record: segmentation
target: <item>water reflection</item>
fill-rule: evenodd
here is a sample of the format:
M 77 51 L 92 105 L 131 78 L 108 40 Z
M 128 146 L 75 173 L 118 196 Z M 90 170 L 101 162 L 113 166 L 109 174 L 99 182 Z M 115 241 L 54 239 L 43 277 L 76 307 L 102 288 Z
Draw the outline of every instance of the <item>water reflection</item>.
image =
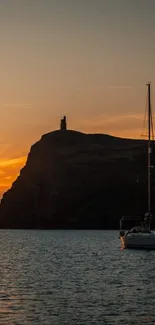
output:
M 21 324 L 25 325 L 32 324 L 56 325 L 107 324 L 151 324 L 155 319 L 155 315 L 154 306 L 155 302 L 154 289 L 155 280 L 154 276 L 155 260 L 155 252 L 134 251 L 126 250 L 121 251 L 117 232 L 113 231 L 29 231 L 21 231 L 0 231 L 0 324 L 15 325 Z

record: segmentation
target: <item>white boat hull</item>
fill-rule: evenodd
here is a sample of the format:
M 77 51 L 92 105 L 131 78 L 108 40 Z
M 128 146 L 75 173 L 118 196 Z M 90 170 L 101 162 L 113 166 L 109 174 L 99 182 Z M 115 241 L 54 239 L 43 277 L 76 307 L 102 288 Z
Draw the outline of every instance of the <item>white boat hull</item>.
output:
M 129 235 L 125 235 L 120 237 L 122 246 L 124 248 L 144 249 L 148 249 L 151 250 L 155 249 L 155 234 L 153 233 L 149 234 L 140 234 L 136 235 L 136 234 Z

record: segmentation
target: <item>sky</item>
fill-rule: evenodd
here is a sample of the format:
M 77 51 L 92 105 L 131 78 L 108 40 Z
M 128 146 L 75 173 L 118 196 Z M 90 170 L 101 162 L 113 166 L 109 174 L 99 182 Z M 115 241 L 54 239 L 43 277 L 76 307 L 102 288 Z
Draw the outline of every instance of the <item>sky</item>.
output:
M 155 27 L 155 0 L 5 0 L 0 0 L 0 38 L 1 42 L 0 63 L 0 195 L 9 188 L 25 163 L 27 155 L 32 144 L 40 139 L 43 134 L 59 128 L 60 118 L 67 114 L 68 128 L 90 133 L 106 133 L 118 136 L 132 138 L 140 138 L 142 130 L 144 114 L 146 106 L 146 83 L 151 80 L 152 86 L 152 109 L 155 102 L 155 67 L 154 63 L 155 51 L 154 31 Z

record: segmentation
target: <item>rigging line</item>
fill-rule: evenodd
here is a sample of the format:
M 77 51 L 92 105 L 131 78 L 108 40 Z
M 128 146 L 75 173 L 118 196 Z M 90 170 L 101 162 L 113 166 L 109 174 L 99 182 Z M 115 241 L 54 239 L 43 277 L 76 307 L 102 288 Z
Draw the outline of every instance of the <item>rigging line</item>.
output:
M 155 162 L 154 159 L 154 148 L 155 144 L 154 137 L 153 121 L 153 117 L 152 110 L 151 111 L 151 124 L 152 138 L 152 150 L 153 150 L 152 154 L 153 162 L 153 167 Z
M 151 111 L 151 123 L 152 137 L 153 142 L 154 140 L 154 136 L 153 123 L 152 110 Z
M 150 101 L 150 119 L 151 129 L 151 133 L 152 139 L 154 142 L 154 136 L 153 123 L 153 116 L 152 111 L 151 98 Z
M 146 100 L 145 109 L 143 123 L 142 127 L 142 131 L 141 136 L 146 136 L 145 132 L 147 128 L 147 113 L 148 99 L 146 94 Z

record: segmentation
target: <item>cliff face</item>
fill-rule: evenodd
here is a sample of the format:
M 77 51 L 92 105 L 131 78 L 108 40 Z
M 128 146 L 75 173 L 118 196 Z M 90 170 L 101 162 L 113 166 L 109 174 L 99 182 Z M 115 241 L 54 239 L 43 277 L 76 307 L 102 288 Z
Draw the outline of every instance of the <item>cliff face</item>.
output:
M 21 170 L 20 175 L 13 184 L 10 190 L 5 193 L 1 202 L 0 209 L 0 226 L 14 228 L 117 228 L 119 225 L 119 220 L 122 215 L 139 213 L 144 214 L 147 210 L 147 144 L 145 141 L 124 139 L 117 138 L 106 135 L 90 134 L 85 134 L 74 131 L 55 131 L 42 136 L 41 140 L 34 144 L 31 148 L 25 167 Z M 139 182 L 136 181 L 138 176 Z

